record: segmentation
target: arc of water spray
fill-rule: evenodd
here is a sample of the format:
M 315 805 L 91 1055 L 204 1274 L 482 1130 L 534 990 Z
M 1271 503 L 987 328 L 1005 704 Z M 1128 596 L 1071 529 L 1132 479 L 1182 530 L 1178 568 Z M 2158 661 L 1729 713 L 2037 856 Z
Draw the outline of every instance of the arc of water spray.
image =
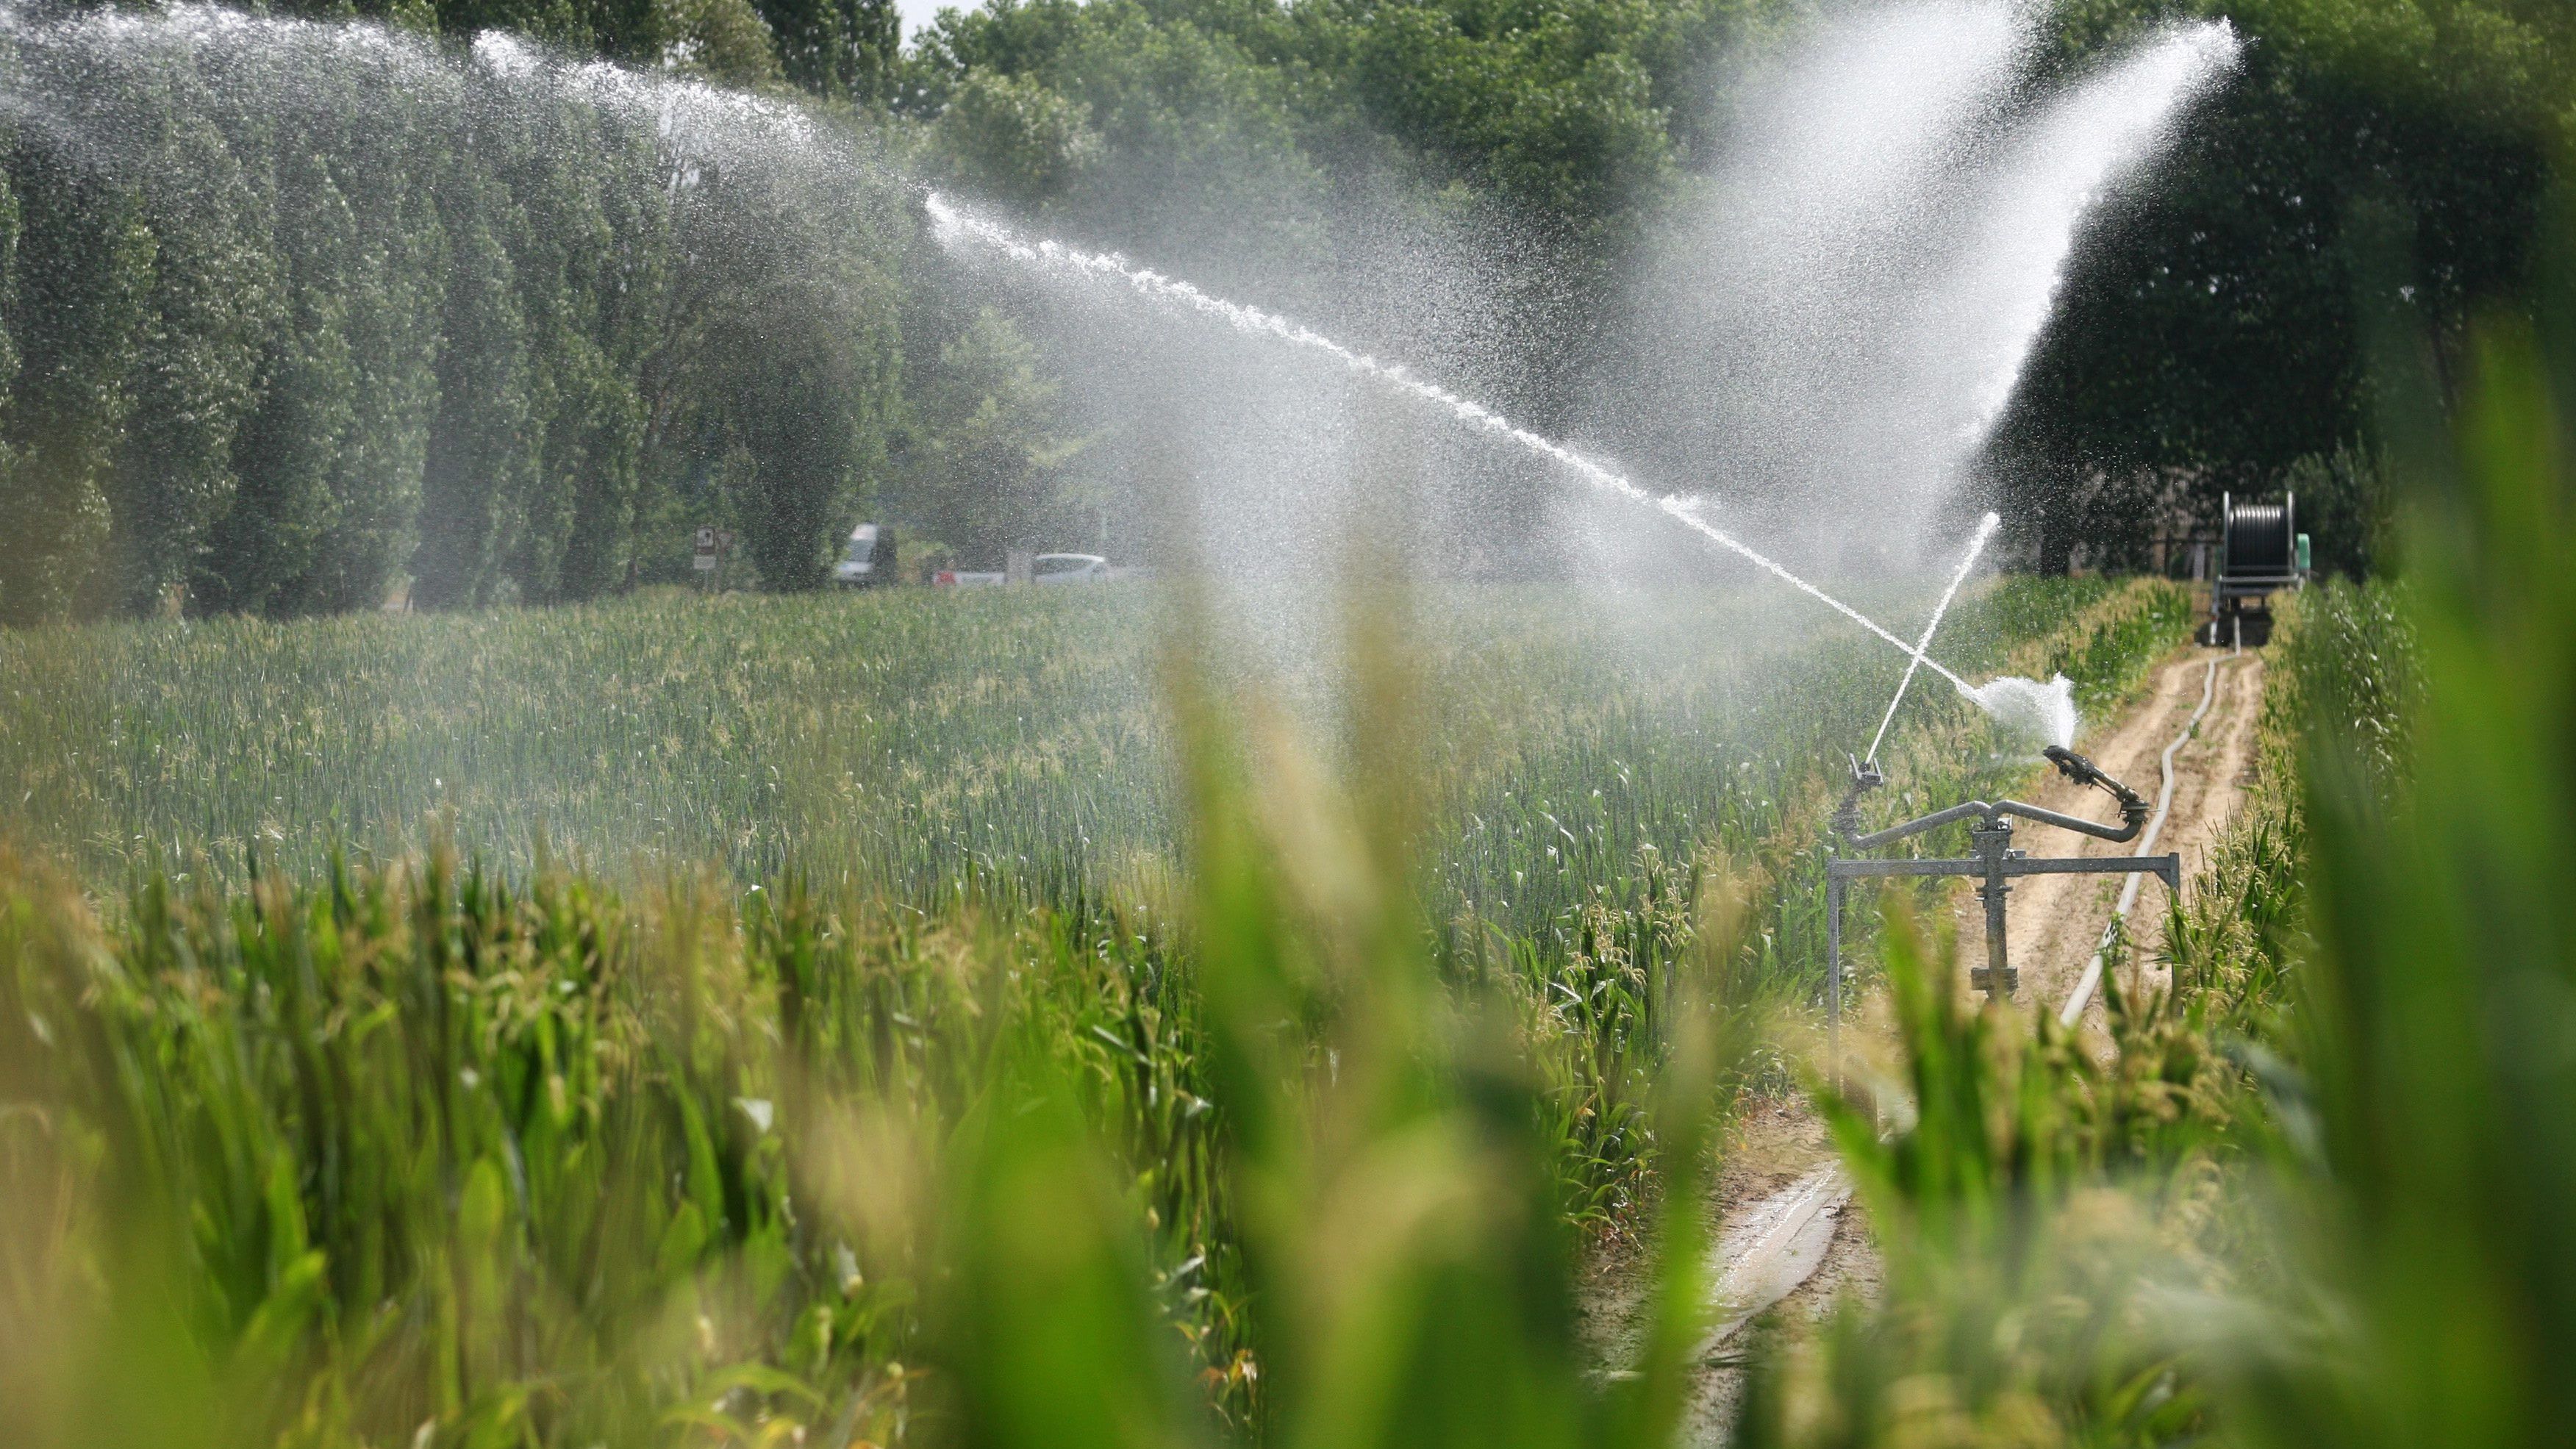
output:
M 1892 723 L 1893 718 L 1920 665 L 1928 661 L 1928 648 L 1952 602 L 2000 525 L 2000 514 L 1990 511 L 1984 515 L 1958 568 L 1937 603 L 1863 759 L 1875 764 L 1877 751 Z
M 924 193 L 924 207 L 942 239 L 965 237 L 1026 263 L 1065 269 L 1081 275 L 1123 280 L 1138 292 L 1215 317 L 1244 332 L 1263 334 L 1328 356 L 1348 368 L 1441 407 L 1460 418 L 1560 464 L 1597 489 L 1656 510 L 1830 608 L 1912 657 L 1908 672 L 1916 665 L 1929 666 L 1965 694 L 1971 688 L 1961 677 L 1871 619 L 1699 516 L 1695 500 L 1655 495 L 1589 457 L 1521 427 L 1480 404 L 1413 376 L 1400 366 L 1383 363 L 1277 314 L 1212 296 L 1189 283 L 1131 265 L 1118 253 L 1092 254 L 1051 240 L 1025 241 L 1001 225 L 968 215 L 934 191 Z

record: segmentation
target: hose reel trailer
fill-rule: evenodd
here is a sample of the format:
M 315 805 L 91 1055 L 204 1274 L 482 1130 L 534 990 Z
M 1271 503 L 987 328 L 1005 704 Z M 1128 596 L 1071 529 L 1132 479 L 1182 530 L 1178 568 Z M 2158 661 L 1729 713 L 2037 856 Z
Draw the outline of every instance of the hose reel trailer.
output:
M 2201 643 L 2212 645 L 2261 645 L 2267 642 L 2271 625 L 2268 597 L 2277 589 L 2302 587 L 2308 562 L 2308 537 L 2296 531 L 2295 494 L 2285 495 L 2280 501 L 2237 504 L 2231 494 L 2223 495 L 2219 569 L 2211 587 L 2211 617 L 2201 630 Z

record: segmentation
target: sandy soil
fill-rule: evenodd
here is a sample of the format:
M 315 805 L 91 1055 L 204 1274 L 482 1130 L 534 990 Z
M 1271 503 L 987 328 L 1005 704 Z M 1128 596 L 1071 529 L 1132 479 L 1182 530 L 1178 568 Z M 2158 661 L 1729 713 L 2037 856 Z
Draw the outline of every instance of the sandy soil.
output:
M 2103 769 L 2153 801 L 2160 785 L 2159 757 L 2199 705 L 2210 660 L 2219 660 L 2212 704 L 2192 740 L 2175 754 L 2175 794 L 2155 852 L 2180 852 L 2186 886 L 2202 867 L 2208 850 L 2245 795 L 2253 762 L 2264 666 L 2259 654 L 2194 649 L 2157 667 L 2150 695 L 2103 729 L 2086 733 L 2077 743 Z M 2019 1002 L 2062 1010 L 2110 919 L 2124 876 L 2051 875 L 2020 878 L 2013 886 L 2006 909 L 2011 962 L 2020 970 Z M 2103 792 L 2074 786 L 2052 771 L 2045 782 L 2019 797 L 2033 804 L 2090 819 L 2117 821 L 2117 809 Z M 2017 822 L 2015 845 L 2035 855 L 2129 855 L 2135 844 L 2115 844 L 2028 822 Z M 2152 961 L 2161 938 L 2167 902 L 2161 882 L 2149 877 L 2128 922 L 2134 961 Z M 1956 897 L 1963 970 L 1984 960 L 1982 906 L 1965 881 Z M 2085 1012 L 2088 1023 L 2102 1023 L 2098 990 Z
M 2155 850 L 2181 852 L 2186 888 L 2249 785 L 2263 679 L 2260 655 L 2196 649 L 2158 665 L 2146 697 L 2077 742 L 2100 766 L 2153 801 L 2160 786 L 2159 757 L 2199 704 L 2210 659 L 2220 659 L 2210 708 L 2192 740 L 2175 753 L 2175 796 Z M 2019 880 L 2008 904 L 2008 933 L 2024 1006 L 2059 1010 L 2084 969 L 2116 903 L 2121 876 L 2040 876 Z M 1822 1124 L 1802 1099 L 1764 1099 L 1747 1104 L 1727 1151 L 1710 1223 L 1712 1233 L 1833 1160 Z M 1644 1264 L 1632 1250 L 1599 1254 L 1588 1268 L 1580 1299 L 1585 1335 L 1600 1363 L 1614 1367 L 1634 1358 L 1648 1278 Z M 1881 1266 L 1857 1205 L 1841 1210 L 1820 1266 L 1778 1305 L 1781 1319 L 1793 1334 L 1848 1296 L 1873 1300 L 1879 1290 Z M 1703 1356 L 1684 1438 L 1692 1446 L 1722 1444 L 1743 1390 L 1742 1334 Z M 2055 773 L 2019 794 L 2027 802 L 2093 819 L 2116 820 L 2107 795 L 2070 785 Z M 2023 823 L 2015 843 L 2036 854 L 2123 854 L 2135 848 Z M 2160 939 L 2166 902 L 2162 885 L 2151 878 L 2131 915 L 2136 959 L 2151 961 Z M 1982 912 L 1971 885 L 1962 881 L 1958 895 L 1962 967 L 1982 962 Z M 2098 992 L 2086 1018 L 2098 1027 L 2101 1017 Z

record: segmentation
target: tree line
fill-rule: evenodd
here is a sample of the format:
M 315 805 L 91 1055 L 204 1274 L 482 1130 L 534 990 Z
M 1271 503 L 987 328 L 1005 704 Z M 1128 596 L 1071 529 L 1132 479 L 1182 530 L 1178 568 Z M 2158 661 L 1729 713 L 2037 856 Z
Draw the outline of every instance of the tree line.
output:
M 581 599 L 685 574 L 691 526 L 737 526 L 765 586 L 819 584 L 837 536 L 864 509 L 973 557 L 1070 536 L 1114 485 L 1024 329 L 951 285 L 893 177 L 935 176 L 1072 234 L 1153 246 L 1268 302 L 1323 313 L 1368 271 L 1373 217 L 1488 236 L 1514 405 L 1546 426 L 1587 365 L 1634 248 L 1724 142 L 1727 67 L 1796 18 L 1778 0 L 1300 0 L 1008 0 L 945 16 L 906 51 L 886 0 L 404 0 L 285 8 L 258 45 L 193 11 L 141 28 L 80 7 L 28 11 L 0 43 L 17 102 L 0 121 L 0 611 L 12 623 L 171 609 L 287 614 L 374 606 L 401 589 L 422 606 Z M 2576 21 L 2544 0 L 2060 0 L 2045 67 L 2073 68 L 2172 14 L 2225 14 L 2249 40 L 2244 74 L 2192 119 L 2170 164 L 2096 223 L 1987 465 L 2038 563 L 2145 561 L 2160 530 L 2202 515 L 2218 490 L 2313 479 L 2345 553 L 2365 553 L 2374 484 L 2361 354 L 2374 297 L 2450 325 L 2520 281 L 2553 155 L 2576 128 Z M 560 55 L 739 87 L 719 125 L 805 139 L 707 149 L 675 144 L 670 99 L 613 105 Z M 382 31 L 289 25 L 287 14 L 374 19 Z M 546 50 L 474 38 L 490 30 L 528 34 Z
M 2101 565 L 2139 567 L 2158 561 L 2158 540 L 2189 529 L 2213 534 L 2220 493 L 2298 491 L 2303 528 L 2316 533 L 2321 567 L 2366 571 L 2388 503 L 2369 386 L 2374 338 L 2433 336 L 2452 351 L 2477 313 L 2528 296 L 2554 161 L 2576 140 L 2576 8 L 2542 0 L 2196 0 L 2173 6 L 2126 0 L 2066 0 L 2057 7 L 2059 64 L 2074 65 L 2166 12 L 2225 16 L 2247 40 L 2237 77 L 2194 112 L 2171 161 L 2098 219 L 1987 461 L 2034 563 L 2061 570 L 2079 551 Z
M 2220 494 L 2296 490 L 2325 566 L 2365 571 L 2387 506 L 2366 379 L 2373 333 L 2459 338 L 2477 311 L 2525 295 L 2554 160 L 2576 142 L 2576 8 L 2549 0 L 2057 0 L 2047 11 L 2034 82 L 2071 76 L 2168 20 L 2224 19 L 2245 42 L 2238 74 L 2190 112 L 2163 161 L 2089 222 L 2048 329 L 1981 464 L 1982 488 L 2007 514 L 2026 566 L 2181 566 L 2180 536 L 2212 533 Z M 1396 188 L 1438 209 L 1464 195 L 1481 223 L 1505 217 L 1506 285 L 1526 288 L 1506 330 L 1523 360 L 1511 409 L 1555 427 L 1617 331 L 1603 325 L 1657 217 L 1698 203 L 1728 136 L 1731 67 L 1797 22 L 1804 7 L 1767 0 L 1620 0 L 1577 6 L 1526 0 L 1314 0 L 1287 6 L 1233 0 L 1001 0 L 942 20 L 908 61 L 901 104 L 928 122 L 935 157 L 979 189 L 1073 228 L 1136 236 L 1150 215 L 1157 244 L 1185 249 L 1247 212 L 1262 218 L 1258 239 L 1195 244 L 1221 279 L 1230 254 L 1245 257 L 1241 281 L 1331 273 L 1337 201 Z M 1298 305 L 1330 307 L 1329 286 Z
M 894 268 L 901 211 L 867 171 L 760 154 L 694 160 L 669 144 L 670 110 L 596 103 L 571 80 L 531 82 L 539 54 L 501 49 L 475 60 L 385 33 L 185 16 L 138 26 L 72 13 L 11 36 L 16 113 L 0 157 L 0 318 L 4 322 L 0 614 L 15 622 L 183 607 L 282 614 L 375 606 L 403 584 L 425 606 L 588 598 L 646 578 L 693 518 L 729 500 L 763 576 L 791 587 L 815 577 L 820 545 L 872 463 L 898 370 Z M 711 93 L 677 125 L 736 125 Z

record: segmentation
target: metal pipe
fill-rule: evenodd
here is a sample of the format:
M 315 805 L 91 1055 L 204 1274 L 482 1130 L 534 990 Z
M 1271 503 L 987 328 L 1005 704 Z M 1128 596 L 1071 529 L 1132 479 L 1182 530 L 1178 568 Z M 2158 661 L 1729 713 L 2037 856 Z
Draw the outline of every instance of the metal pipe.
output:
M 2120 844 L 2136 837 L 2144 825 L 2145 807 L 2141 800 L 2132 819 L 2124 806 L 2124 822 L 2117 827 L 2094 822 L 2009 799 L 1995 802 L 1971 801 L 1868 835 L 1846 835 L 1846 843 L 1853 849 L 1868 850 L 1960 821 L 1982 817 L 1990 826 L 2004 816 L 2015 816 Z
M 1842 1081 L 1839 1048 L 1839 1027 L 1842 1010 L 1843 971 L 1841 945 L 1841 923 L 1847 885 L 1845 878 L 1832 874 L 1830 862 L 1827 886 L 1827 939 L 1829 976 L 1827 986 L 1828 1030 L 1828 1069 L 1834 1088 L 1839 1093 Z
M 2123 824 L 2113 827 L 2008 800 L 1996 804 L 1996 813 L 2018 815 L 2023 818 L 2073 831 L 2114 843 L 2122 843 L 2135 838 L 2144 827 L 2147 809 L 2143 800 L 2136 801 L 2133 809 L 2124 803 Z
M 1886 860 L 1836 860 L 1829 863 L 1829 872 L 1845 879 L 1880 877 L 1929 877 L 1951 875 L 1982 875 L 1982 861 L 1971 858 L 1918 858 Z M 2006 860 L 2002 872 L 2008 877 L 2048 874 L 2090 873 L 2117 874 L 2157 868 L 2166 857 L 2120 856 L 2031 858 L 2016 854 Z
M 1971 801 L 1877 832 L 1865 835 L 1846 835 L 1846 843 L 1853 849 L 1868 850 L 1958 821 L 1987 815 L 1995 808 L 1982 801 Z
M 1977 821 L 1971 828 L 1972 860 L 1829 860 L 1827 869 L 1829 1054 L 1838 1065 L 1841 986 L 1840 921 L 1846 880 L 1867 876 L 1973 875 L 1981 879 L 1979 894 L 1985 906 L 1987 965 L 1971 971 L 1971 981 L 1989 997 L 2013 995 L 2018 977 L 2009 964 L 2006 931 L 2010 877 L 2026 874 L 2089 871 L 2157 871 L 2170 881 L 2178 878 L 2178 858 L 2150 863 L 2137 856 L 2099 860 L 2077 857 L 2029 860 L 2011 848 L 2014 816 L 2120 844 L 2136 837 L 2146 825 L 2149 808 L 2140 797 L 2085 758 L 2061 746 L 2045 752 L 2053 765 L 2077 783 L 2102 788 L 2121 801 L 2123 820 L 2116 828 L 2012 800 L 1967 802 L 1873 833 L 1859 833 L 1859 797 L 1884 782 L 1875 764 L 1852 760 L 1852 783 L 1834 812 L 1829 825 L 1851 850 L 1868 850 L 1963 820 Z
M 2006 882 L 2006 865 L 2011 856 L 2012 825 L 1992 816 L 1987 822 L 1971 829 L 1973 848 L 1984 878 L 1978 892 L 1984 906 L 1987 961 L 1985 969 L 1971 971 L 1971 985 L 1985 992 L 1990 1003 L 1999 996 L 2010 997 L 2017 987 L 2017 975 L 2007 964 L 2006 899 L 2011 888 Z

